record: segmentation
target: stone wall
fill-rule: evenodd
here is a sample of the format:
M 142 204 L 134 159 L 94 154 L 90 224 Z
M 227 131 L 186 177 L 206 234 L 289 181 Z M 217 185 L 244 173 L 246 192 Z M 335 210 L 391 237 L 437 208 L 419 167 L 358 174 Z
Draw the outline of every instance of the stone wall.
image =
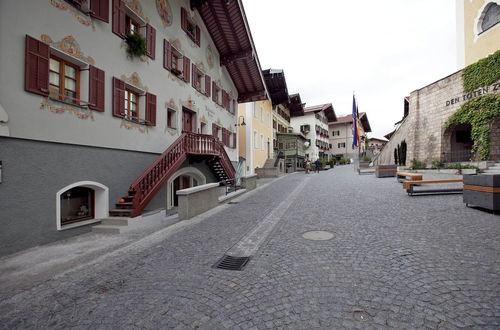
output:
M 463 92 L 462 70 L 435 82 L 415 91 L 410 94 L 409 102 L 410 102 L 409 114 L 387 144 L 382 150 L 376 161 L 377 164 L 390 164 L 394 162 L 393 150 L 404 138 L 407 143 L 407 166 L 414 159 L 430 164 L 435 160 L 444 160 L 444 154 L 451 152 L 450 132 L 443 127 L 449 117 L 465 103 L 476 97 L 487 94 L 500 94 L 500 86 L 498 82 L 494 84 L 477 89 L 469 93 Z M 492 151 L 491 160 L 500 159 L 500 124 L 498 118 L 494 125 L 492 136 Z

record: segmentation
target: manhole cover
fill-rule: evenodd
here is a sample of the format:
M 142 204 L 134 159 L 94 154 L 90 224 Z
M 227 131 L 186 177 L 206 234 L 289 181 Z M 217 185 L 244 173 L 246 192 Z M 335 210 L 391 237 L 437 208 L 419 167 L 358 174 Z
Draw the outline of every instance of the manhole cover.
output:
M 328 240 L 332 239 L 334 235 L 331 233 L 327 231 L 309 231 L 302 234 L 303 238 L 310 240 Z

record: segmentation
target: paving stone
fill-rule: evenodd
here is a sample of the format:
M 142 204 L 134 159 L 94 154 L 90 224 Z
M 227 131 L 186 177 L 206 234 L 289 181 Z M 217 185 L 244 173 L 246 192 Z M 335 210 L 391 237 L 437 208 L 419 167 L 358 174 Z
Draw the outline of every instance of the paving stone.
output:
M 395 180 L 356 175 L 352 166 L 342 166 L 313 175 L 295 174 L 287 176 L 241 199 L 239 204 L 229 205 L 158 243 L 104 259 L 29 288 L 0 293 L 0 328 L 10 329 L 51 328 L 179 328 L 221 329 L 330 328 L 379 329 L 390 327 L 401 329 L 430 328 L 498 328 L 500 317 L 498 302 L 500 275 L 498 266 L 500 223 L 496 215 L 464 207 L 460 195 L 408 197 Z M 288 197 L 289 193 L 306 181 L 304 189 L 287 207 L 271 232 L 265 237 L 245 269 L 237 272 L 210 268 L 216 261 Z M 309 231 L 328 231 L 335 235 L 326 241 L 313 241 L 302 238 L 302 234 Z M 368 316 L 361 321 L 355 318 L 354 311 Z

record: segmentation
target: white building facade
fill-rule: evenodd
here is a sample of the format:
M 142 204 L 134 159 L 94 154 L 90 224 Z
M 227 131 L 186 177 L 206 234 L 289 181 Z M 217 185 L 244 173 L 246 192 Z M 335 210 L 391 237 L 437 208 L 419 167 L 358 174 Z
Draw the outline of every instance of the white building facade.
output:
M 188 148 L 181 138 L 204 139 L 224 157 L 227 169 L 238 162 L 236 130 L 236 103 L 264 99 L 266 94 L 258 58 L 244 55 L 230 40 L 237 40 L 240 45 L 255 52 L 241 2 L 211 1 L 197 7 L 188 1 L 92 0 L 72 1 L 48 0 L 44 1 L 1 1 L 0 6 L 0 42 L 8 47 L 1 47 L 0 76 L 0 160 L 2 167 L 0 189 L 0 223 L 4 229 L 0 235 L 0 250 L 5 254 L 88 231 L 88 225 L 106 216 L 115 203 L 124 195 L 136 204 L 138 198 L 128 194 L 135 179 L 146 175 L 148 182 L 156 181 L 154 189 L 135 193 L 142 194 L 141 210 L 172 207 L 176 204 L 175 191 L 191 186 L 220 180 L 208 162 L 208 153 L 193 143 Z M 178 143 L 186 155 L 169 163 L 154 163 Z M 233 22 L 232 29 L 222 32 L 207 28 L 213 21 L 229 20 Z M 239 9 L 230 11 L 234 17 L 211 15 L 212 10 L 222 6 L 232 6 Z M 236 78 L 237 66 L 242 62 L 250 67 L 253 77 Z M 131 54 L 133 40 L 142 40 L 145 44 L 145 53 L 135 56 Z M 236 52 L 240 58 L 237 64 L 231 60 Z M 209 139 L 217 136 L 218 144 Z M 212 40 L 217 35 L 219 42 Z
M 329 159 L 329 154 L 330 146 L 329 142 L 328 121 L 333 121 L 337 119 L 332 105 L 331 103 L 305 108 L 302 115 L 291 117 L 290 125 L 295 133 L 301 132 L 307 138 L 306 145 L 308 145 L 305 151 L 306 157 L 313 161 L 320 158 L 325 158 Z

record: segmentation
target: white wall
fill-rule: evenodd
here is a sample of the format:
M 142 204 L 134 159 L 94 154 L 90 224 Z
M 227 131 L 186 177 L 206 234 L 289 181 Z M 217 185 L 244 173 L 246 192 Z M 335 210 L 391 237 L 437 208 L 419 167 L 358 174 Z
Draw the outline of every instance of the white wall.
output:
M 87 16 L 80 14 L 72 9 L 59 9 L 49 1 L 11 1 L 0 1 L 0 21 L 2 25 L 0 32 L 0 102 L 8 115 L 7 125 L 11 137 L 160 153 L 181 134 L 182 107 L 192 100 L 191 109 L 197 113 L 197 128 L 202 120 L 206 122 L 209 135 L 214 121 L 235 133 L 236 116 L 214 103 L 212 99 L 201 94 L 188 84 L 175 77 L 163 68 L 163 39 L 180 44 L 180 51 L 189 57 L 192 63 L 203 65 L 204 70 L 213 80 L 220 81 L 222 87 L 230 93 L 232 98 L 237 98 L 237 91 L 225 68 L 220 67 L 218 53 L 198 13 L 194 11 L 194 20 L 201 28 L 201 47 L 196 46 L 181 29 L 180 7 L 189 8 L 189 0 L 169 1 L 172 11 L 172 25 L 164 27 L 154 1 L 141 1 L 144 17 L 156 30 L 156 60 L 145 57 L 146 61 L 128 59 L 122 39 L 112 33 L 112 1 L 109 2 L 110 20 L 109 24 L 90 18 L 91 26 L 82 24 L 78 19 L 89 20 Z M 74 37 L 85 56 L 91 56 L 95 61 L 95 66 L 105 71 L 105 111 L 101 113 L 84 109 L 56 111 L 65 105 L 53 100 L 54 112 L 41 105 L 45 97 L 24 91 L 25 34 L 40 40 L 42 34 L 48 35 L 55 42 L 69 35 Z M 112 77 L 129 76 L 136 71 L 145 87 L 157 97 L 157 123 L 154 128 L 136 124 L 112 116 Z M 166 129 L 167 114 L 166 104 L 172 100 L 177 108 L 177 130 Z M 213 67 L 209 69 L 207 57 L 207 47 L 213 49 Z M 237 149 L 227 149 L 231 160 L 238 160 Z M 64 0 L 55 0 L 51 2 L 70 7 Z

